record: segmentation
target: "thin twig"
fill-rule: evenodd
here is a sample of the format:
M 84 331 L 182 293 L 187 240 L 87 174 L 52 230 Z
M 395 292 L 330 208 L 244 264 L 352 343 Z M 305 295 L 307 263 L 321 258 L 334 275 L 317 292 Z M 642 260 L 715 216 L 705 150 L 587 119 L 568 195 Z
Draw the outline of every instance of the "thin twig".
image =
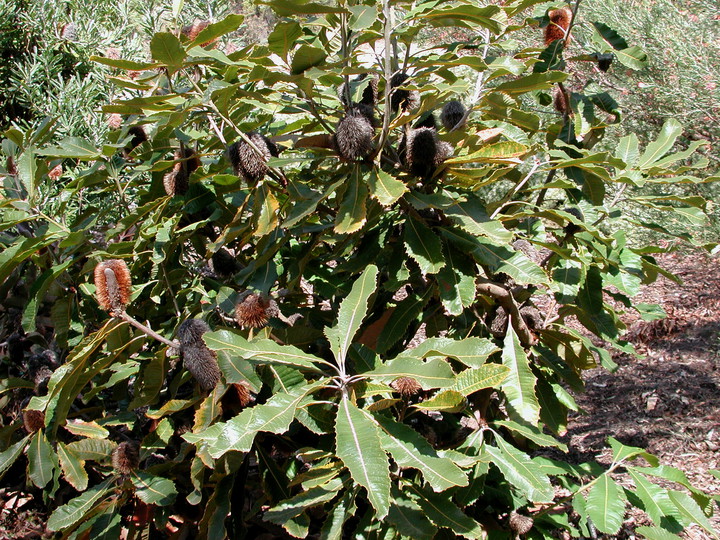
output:
M 180 347 L 179 342 L 168 340 L 145 325 L 136 320 L 124 311 L 114 313 L 115 316 L 125 321 L 134 326 L 149 336 L 167 345 L 176 349 Z

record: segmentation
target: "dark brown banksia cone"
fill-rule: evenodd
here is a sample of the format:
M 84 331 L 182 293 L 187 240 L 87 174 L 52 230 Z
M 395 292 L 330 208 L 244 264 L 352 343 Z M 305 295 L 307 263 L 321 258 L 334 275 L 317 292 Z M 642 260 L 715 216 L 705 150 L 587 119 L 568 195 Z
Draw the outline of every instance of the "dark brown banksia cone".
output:
M 127 476 L 131 474 L 139 466 L 139 448 L 137 444 L 133 442 L 122 442 L 113 450 L 111 458 L 114 470 L 119 474 Z
M 368 112 L 365 106 L 356 106 L 349 109 L 345 117 L 339 122 L 333 139 L 335 148 L 339 156 L 344 159 L 352 161 L 366 157 L 372 151 L 373 146 L 372 142 L 375 130 L 373 126 L 372 116 L 368 117 Z
M 22 411 L 23 422 L 25 430 L 29 433 L 34 433 L 45 427 L 45 415 L 43 411 L 28 409 Z
M 279 153 L 278 147 L 269 139 L 255 132 L 251 132 L 246 134 L 249 139 L 260 153 L 260 154 L 248 144 L 245 140 L 241 140 L 230 145 L 227 150 L 227 156 L 232 165 L 234 171 L 236 175 L 241 177 L 250 185 L 255 185 L 264 178 L 268 170 L 267 163 L 271 157 L 278 157 Z
M 165 175 L 163 179 L 163 184 L 167 195 L 172 196 L 179 195 L 183 195 L 187 192 L 189 185 L 189 177 L 201 164 L 199 159 L 192 149 L 186 147 L 181 150 L 176 151 L 174 155 L 176 162 L 172 170 Z
M 261 294 L 256 293 L 252 293 L 246 295 L 240 299 L 236 305 L 235 312 L 235 316 L 236 320 L 241 327 L 248 328 L 261 328 L 267 325 L 270 318 L 278 315 L 279 311 L 275 301 Z
M 420 93 L 416 90 L 409 90 L 397 88 L 404 84 L 410 77 L 404 72 L 394 74 L 390 81 L 390 85 L 393 90 L 391 98 L 391 111 L 396 112 L 400 109 L 405 112 L 414 110 L 418 108 L 420 104 Z
M 221 374 L 217 361 L 217 354 L 208 348 L 202 339 L 202 335 L 211 329 L 204 321 L 197 319 L 190 319 L 182 323 L 178 329 L 177 336 L 180 343 L 180 355 L 184 366 L 197 381 L 203 390 L 211 390 L 219 383 Z
M 416 394 L 422 390 L 421 385 L 414 379 L 410 377 L 399 377 L 392 382 L 390 386 L 398 392 L 405 397 L 409 397 Z
M 144 129 L 141 125 L 136 125 L 128 128 L 128 135 L 131 135 L 132 137 L 130 141 L 124 149 L 125 158 L 129 157 L 130 153 L 138 146 L 144 142 L 148 140 L 147 135 Z
M 461 102 L 454 100 L 444 104 L 441 115 L 441 121 L 446 130 L 451 130 L 465 117 L 466 109 L 464 105 Z
M 553 41 L 558 40 L 565 39 L 572 19 L 572 11 L 567 7 L 559 9 L 551 10 L 548 14 L 550 22 L 545 28 L 545 44 L 546 46 L 550 45 Z
M 449 143 L 439 140 L 436 130 L 429 128 L 419 128 L 411 130 L 408 134 L 405 145 L 405 158 L 406 164 L 412 173 L 419 177 L 426 178 L 432 176 L 436 168 L 442 164 L 452 153 L 452 147 Z
M 119 313 L 124 311 L 130 299 L 131 293 L 131 279 L 129 270 L 126 264 L 123 260 L 115 259 L 110 259 L 99 263 L 95 268 L 94 274 L 94 278 L 96 289 L 96 297 L 102 309 L 111 312 Z
M 532 529 L 534 522 L 532 518 L 527 516 L 523 516 L 515 511 L 511 511 L 509 518 L 509 524 L 512 531 L 519 535 L 523 535 L 528 533 Z

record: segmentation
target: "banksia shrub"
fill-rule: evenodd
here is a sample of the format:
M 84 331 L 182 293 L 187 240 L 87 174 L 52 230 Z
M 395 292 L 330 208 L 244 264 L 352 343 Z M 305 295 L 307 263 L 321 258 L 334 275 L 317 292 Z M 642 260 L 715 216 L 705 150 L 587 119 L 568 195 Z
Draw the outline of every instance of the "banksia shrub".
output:
M 409 90 L 398 88 L 404 84 L 410 77 L 404 72 L 394 74 L 390 81 L 390 85 L 393 90 L 391 97 L 391 108 L 393 112 L 397 112 L 400 109 L 405 112 L 414 110 L 418 108 L 420 104 L 420 93 L 416 90 Z
M 362 106 L 355 106 L 350 109 L 345 116 L 338 124 L 334 138 L 334 144 L 337 152 L 340 157 L 347 160 L 357 160 L 365 157 L 372 151 L 373 147 L 372 142 L 375 130 L 371 118 L 368 118 L 368 111 Z
M 139 448 L 137 444 L 133 442 L 122 442 L 112 451 L 112 464 L 116 473 L 126 476 L 131 474 L 139 466 Z
M 390 386 L 398 392 L 405 397 L 409 397 L 415 395 L 420 392 L 422 388 L 418 382 L 414 378 L 408 377 L 400 377 L 391 382 Z
M 22 411 L 23 423 L 25 430 L 29 433 L 34 433 L 45 427 L 45 415 L 43 411 L 35 410 L 31 409 L 27 409 Z
M 405 159 L 407 167 L 414 175 L 424 178 L 431 176 L 437 167 L 452 154 L 452 147 L 450 144 L 440 140 L 435 130 L 430 128 L 418 128 L 410 131 L 407 136 L 405 147 Z
M 456 100 L 452 100 L 444 105 L 441 114 L 441 121 L 446 130 L 451 130 L 465 117 L 466 109 L 462 103 Z
M 250 293 L 242 297 L 236 305 L 235 312 L 235 316 L 236 320 L 241 327 L 248 328 L 260 328 L 266 325 L 271 317 L 277 316 L 279 312 L 277 305 L 275 301 L 257 293 Z
M 131 294 L 131 279 L 129 270 L 125 262 L 119 259 L 110 259 L 100 263 L 95 267 L 94 278 L 96 289 L 96 296 L 101 308 L 107 311 L 118 313 L 124 311 L 129 301 Z
M 254 185 L 263 179 L 268 170 L 267 163 L 271 157 L 278 157 L 279 153 L 278 147 L 268 138 L 255 132 L 251 132 L 246 134 L 249 139 L 257 149 L 252 148 L 245 140 L 241 140 L 229 146 L 227 152 L 227 156 L 232 165 L 235 174 L 241 177 L 250 185 Z
M 217 361 L 217 354 L 208 348 L 202 339 L 202 335 L 210 330 L 209 326 L 204 321 L 197 319 L 191 319 L 183 322 L 178 329 L 177 336 L 180 343 L 180 355 L 184 366 L 197 381 L 203 390 L 211 390 L 220 382 L 220 371 Z
M 554 41 L 566 39 L 567 34 L 572 18 L 572 11 L 567 7 L 559 9 L 551 10 L 548 15 L 550 22 L 545 29 L 545 45 L 547 46 Z

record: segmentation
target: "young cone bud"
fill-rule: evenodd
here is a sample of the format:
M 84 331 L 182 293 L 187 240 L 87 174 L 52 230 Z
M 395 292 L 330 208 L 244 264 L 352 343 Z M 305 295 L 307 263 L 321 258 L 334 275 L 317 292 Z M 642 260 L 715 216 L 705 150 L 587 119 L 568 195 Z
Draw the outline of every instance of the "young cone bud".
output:
M 95 268 L 94 275 L 97 299 L 102 309 L 111 312 L 123 312 L 129 301 L 131 293 L 131 279 L 129 270 L 124 260 L 113 259 L 100 262 Z
M 452 129 L 465 117 L 466 109 L 464 105 L 458 101 L 454 100 L 444 104 L 441 115 L 441 121 L 446 130 L 450 131 Z
M 416 394 L 422 390 L 422 388 L 418 382 L 414 379 L 410 377 L 399 377 L 392 382 L 390 386 L 397 391 L 403 396 L 408 397 Z
M 550 22 L 545 28 L 545 45 L 547 46 L 556 40 L 565 39 L 572 19 L 572 11 L 567 7 L 559 9 L 551 10 L 548 14 Z
M 227 156 L 233 167 L 235 174 L 242 177 L 249 185 L 256 185 L 259 181 L 263 179 L 268 170 L 267 163 L 271 157 L 277 157 L 279 153 L 278 147 L 269 139 L 255 132 L 251 132 L 246 134 L 255 147 L 260 151 L 261 156 L 245 141 L 241 140 L 229 146 L 227 152 Z
M 23 422 L 25 430 L 29 433 L 34 433 L 45 427 L 45 415 L 43 411 L 28 409 L 22 411 Z
M 254 293 L 246 295 L 236 304 L 235 315 L 236 320 L 241 327 L 248 328 L 260 328 L 266 325 L 271 317 L 277 316 L 279 312 L 276 302 L 260 294 Z
M 112 462 L 114 470 L 119 474 L 126 476 L 131 474 L 139 466 L 139 448 L 137 444 L 133 442 L 122 442 L 112 451 Z
M 165 191 L 168 196 L 183 195 L 187 192 L 189 185 L 188 177 L 186 172 L 182 170 L 173 170 L 164 175 L 163 180 L 163 184 Z
M 414 90 L 408 90 L 397 88 L 401 86 L 408 80 L 409 76 L 403 72 L 399 72 L 392 76 L 390 83 L 392 89 L 394 89 L 391 98 L 391 110 L 396 113 L 400 108 L 405 112 L 417 109 L 420 104 L 420 95 L 418 91 Z
M 430 177 L 438 166 L 452 154 L 452 148 L 448 143 L 439 140 L 437 133 L 434 129 L 426 128 L 412 129 L 407 136 L 405 154 L 405 158 L 407 166 L 414 175 L 424 178 Z
M 241 383 L 239 384 L 234 384 L 233 386 L 237 395 L 238 401 L 241 407 L 247 407 L 253 400 L 253 398 L 249 388 L 245 383 Z
M 177 330 L 177 336 L 180 343 L 180 355 L 185 367 L 198 382 L 203 390 L 209 390 L 215 387 L 220 380 L 220 373 L 216 353 L 208 349 L 201 336 L 211 329 L 204 321 L 197 319 L 190 319 L 183 322 Z
M 365 106 L 356 106 L 350 109 L 345 116 L 338 124 L 334 138 L 334 144 L 337 152 L 340 157 L 347 160 L 357 160 L 365 157 L 372 151 L 373 147 L 372 141 L 374 134 L 373 122 L 368 118 Z

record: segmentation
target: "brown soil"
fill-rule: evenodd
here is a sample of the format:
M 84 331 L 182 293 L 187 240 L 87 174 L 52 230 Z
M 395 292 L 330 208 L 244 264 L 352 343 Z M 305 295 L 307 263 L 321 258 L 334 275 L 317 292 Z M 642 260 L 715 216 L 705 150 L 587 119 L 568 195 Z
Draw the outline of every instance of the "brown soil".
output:
M 644 356 L 639 359 L 620 354 L 613 357 L 620 367 L 613 375 L 602 369 L 590 370 L 585 377 L 587 391 L 576 399 L 585 414 L 573 415 L 568 426 L 568 443 L 574 458 L 584 461 L 595 458 L 602 462 L 609 462 L 610 453 L 605 442 L 610 435 L 628 445 L 643 447 L 660 459 L 661 463 L 682 469 L 695 486 L 713 495 L 720 495 L 720 481 L 707 471 L 720 468 L 720 261 L 701 254 L 672 253 L 659 256 L 660 265 L 683 279 L 681 285 L 663 277 L 645 288 L 633 301 L 660 304 L 669 315 L 666 319 L 649 322 L 641 321 L 629 314 L 624 318 L 629 327 L 628 338 Z M 652 525 L 640 511 L 630 516 L 623 537 L 628 538 L 638 525 Z M 697 527 L 685 532 L 685 538 L 700 539 L 712 538 Z M 717 510 L 711 522 L 720 531 L 720 517 Z M 630 480 L 619 475 L 618 480 L 631 486 Z

